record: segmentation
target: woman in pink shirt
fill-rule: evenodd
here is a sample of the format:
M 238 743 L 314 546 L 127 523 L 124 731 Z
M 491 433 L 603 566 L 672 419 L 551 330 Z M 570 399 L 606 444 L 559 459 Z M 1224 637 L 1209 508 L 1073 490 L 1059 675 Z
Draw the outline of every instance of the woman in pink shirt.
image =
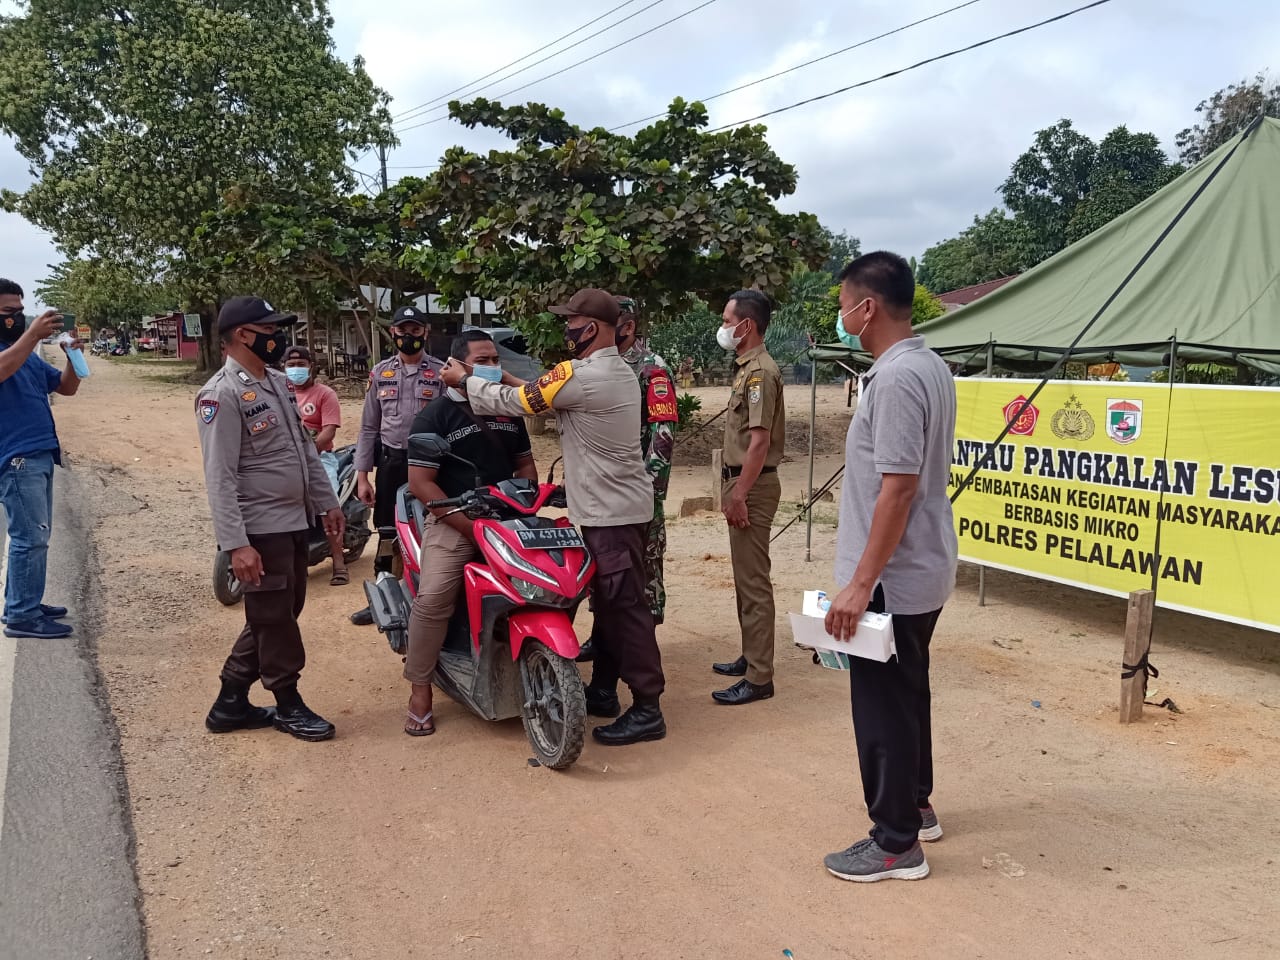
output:
M 331 387 L 316 382 L 314 362 L 308 348 L 293 345 L 285 353 L 285 372 L 293 388 L 298 410 L 304 425 L 314 439 L 317 449 L 322 454 L 333 452 L 335 434 L 341 425 L 340 399 Z M 331 586 L 347 585 L 350 580 L 343 556 L 342 538 L 330 536 L 329 541 L 332 563 Z

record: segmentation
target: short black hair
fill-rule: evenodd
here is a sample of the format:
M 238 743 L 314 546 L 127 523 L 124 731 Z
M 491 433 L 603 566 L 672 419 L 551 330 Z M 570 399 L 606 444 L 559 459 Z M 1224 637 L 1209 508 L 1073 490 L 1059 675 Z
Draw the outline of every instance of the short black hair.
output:
M 741 320 L 749 319 L 755 322 L 756 327 L 761 336 L 765 334 L 771 319 L 772 306 L 767 296 L 759 290 L 742 289 L 729 296 L 729 302 L 733 304 L 735 316 Z
M 477 342 L 493 342 L 493 337 L 483 330 L 474 329 L 464 331 L 454 338 L 451 345 L 450 354 L 451 358 L 465 363 L 470 355 L 470 344 Z
M 23 288 L 15 282 L 4 278 L 0 278 L 0 295 L 24 296 Z
M 858 257 L 845 266 L 838 276 L 839 282 L 858 286 L 870 292 L 888 306 L 897 310 L 911 312 L 915 290 L 915 279 L 909 264 L 902 256 L 886 251 L 876 251 Z

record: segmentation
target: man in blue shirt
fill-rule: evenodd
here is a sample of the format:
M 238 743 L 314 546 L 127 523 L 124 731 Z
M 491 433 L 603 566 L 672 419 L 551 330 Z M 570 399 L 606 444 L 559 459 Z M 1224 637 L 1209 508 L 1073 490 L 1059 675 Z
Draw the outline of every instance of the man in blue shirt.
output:
M 9 545 L 4 608 L 5 635 L 9 637 L 54 638 L 70 635 L 71 627 L 57 621 L 68 614 L 66 608 L 43 604 L 47 554 L 52 518 L 52 467 L 62 461 L 48 394 L 55 392 L 68 397 L 77 393 L 80 381 L 69 361 L 61 373 L 35 354 L 41 341 L 61 330 L 61 317 L 56 310 L 47 311 L 29 324 L 23 310 L 23 291 L 16 283 L 0 278 L 0 501 L 6 513 Z

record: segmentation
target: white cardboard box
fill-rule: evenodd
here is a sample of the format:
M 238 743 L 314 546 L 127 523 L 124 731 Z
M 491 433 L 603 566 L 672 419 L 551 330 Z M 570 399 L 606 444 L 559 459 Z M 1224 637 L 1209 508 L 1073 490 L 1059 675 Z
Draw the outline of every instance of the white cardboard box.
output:
M 825 631 L 825 614 L 818 605 L 819 591 L 805 591 L 801 614 L 789 613 L 795 642 L 798 646 L 829 650 L 886 663 L 896 652 L 893 638 L 892 617 L 887 614 L 864 613 L 854 637 L 848 642 L 838 640 Z

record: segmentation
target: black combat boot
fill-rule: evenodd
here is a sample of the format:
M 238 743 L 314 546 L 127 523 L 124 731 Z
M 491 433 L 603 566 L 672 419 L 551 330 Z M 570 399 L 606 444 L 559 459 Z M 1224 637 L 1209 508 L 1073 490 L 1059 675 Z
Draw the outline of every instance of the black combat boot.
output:
M 248 700 L 248 688 L 242 684 L 223 680 L 220 693 L 206 718 L 205 725 L 210 732 L 223 733 L 246 729 L 259 729 L 271 726 L 275 718 L 275 709 L 267 707 L 255 707 Z

